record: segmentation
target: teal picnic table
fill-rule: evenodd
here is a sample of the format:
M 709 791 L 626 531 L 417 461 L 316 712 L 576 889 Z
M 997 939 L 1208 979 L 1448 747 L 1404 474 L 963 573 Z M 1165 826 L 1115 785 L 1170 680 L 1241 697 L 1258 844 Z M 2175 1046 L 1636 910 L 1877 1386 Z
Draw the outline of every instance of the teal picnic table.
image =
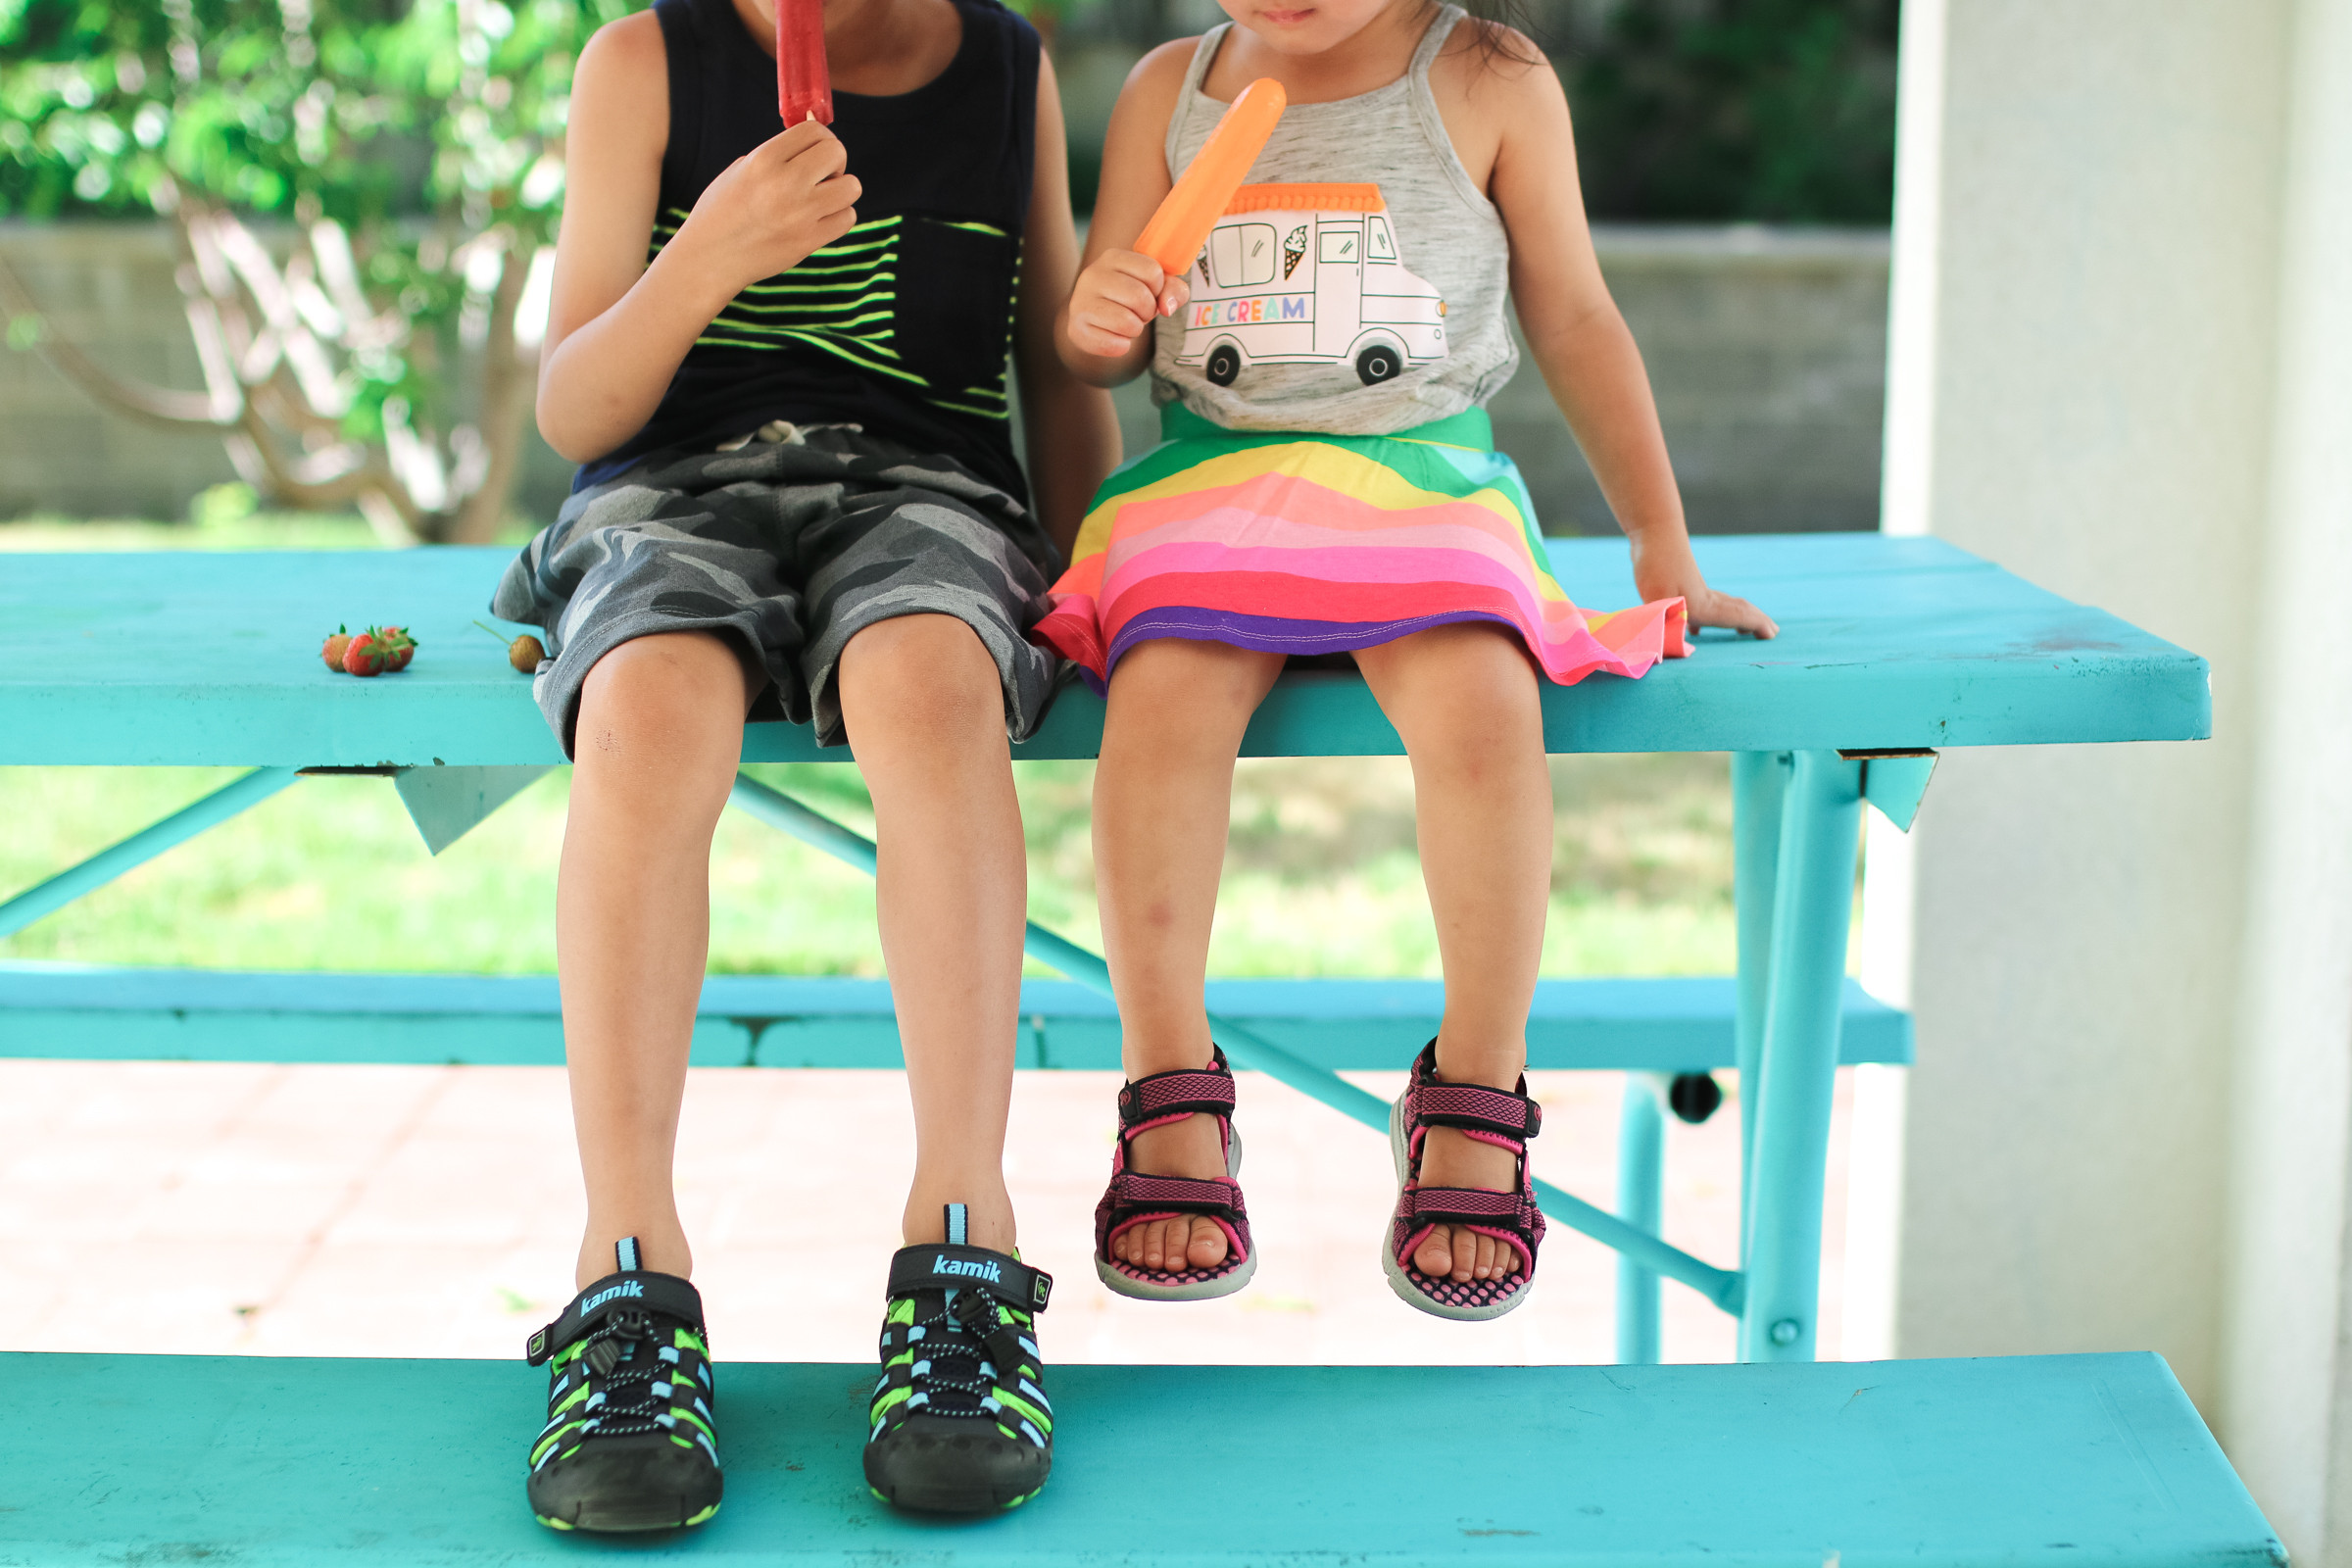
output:
M 1704 634 L 1695 653 L 1632 683 L 1603 676 L 1544 694 L 1549 751 L 1732 753 L 1739 974 L 1724 981 L 1545 982 L 1530 1028 L 1531 1065 L 1630 1068 L 1615 1213 L 1539 1183 L 1546 1213 L 1619 1250 L 1619 1358 L 1655 1361 L 1658 1278 L 1677 1279 L 1737 1318 L 1742 1362 L 1812 1362 L 1833 1074 L 1840 1061 L 1907 1061 L 1910 1022 L 1844 977 L 1861 811 L 1869 804 L 1907 829 L 1941 748 L 2199 739 L 2210 733 L 2209 672 L 2198 657 L 1936 540 L 1817 534 L 1700 541 L 1709 580 L 1763 604 L 1784 629 L 1771 644 Z M 2268 1561 L 2278 1546 L 2159 1359 L 2053 1357 L 1966 1372 L 1978 1363 L 1905 1363 L 1866 1441 L 1910 1487 L 1759 1486 L 1765 1449 L 1838 1450 L 1847 1373 L 1825 1367 L 1777 1384 L 1758 1366 L 1612 1374 L 1526 1369 L 1511 1396 L 1622 1409 L 1635 1439 L 1609 1469 L 1616 1501 L 1565 1511 L 1551 1491 L 1521 1530 L 1514 1500 L 1559 1455 L 1538 1445 L 1498 1494 L 1491 1445 L 1438 1453 L 1376 1418 L 1317 1430 L 1357 1491 L 1409 1475 L 1419 1495 L 1476 1493 L 1496 1523 L 1393 1534 L 1362 1526 L 1268 1536 L 1282 1561 L 1336 1552 L 1384 1561 L 1598 1560 L 1761 1553 L 1755 1560 L 1843 1559 Z M 509 552 L 447 549 L 399 553 L 13 557 L 0 573 L 0 764 L 240 765 L 252 770 L 199 803 L 0 905 L 0 938 L 313 772 L 387 773 L 436 848 L 563 760 L 521 679 L 472 628 Z M 0 1054 L 323 1059 L 321 1019 L 382 1017 L 378 1060 L 560 1060 L 560 1024 L 547 979 L 229 975 L 0 964 Z M 1397 1064 L 1433 1026 L 1443 996 L 1431 982 L 1222 982 L 1210 995 L 1218 1035 L 1237 1065 L 1264 1071 L 1374 1128 L 1388 1108 L 1337 1071 Z M 951 1534 L 886 1518 L 837 1486 L 787 1556 L 900 1551 L 952 1560 L 1208 1560 L 1216 1544 L 1119 1541 L 1117 1490 L 1062 1479 L 1019 1519 Z M 727 978 L 706 990 L 694 1059 L 770 1065 L 896 1062 L 886 988 L 869 982 Z M 1697 1258 L 1657 1236 L 1662 1116 L 1706 1113 L 1705 1073 L 1740 1070 L 1743 1222 L 1736 1267 Z M 15 1515 L 0 1495 L 0 1564 L 48 1560 L 70 1541 L 124 1552 L 188 1542 L 186 1476 L 144 1483 L 126 1462 L 100 1527 L 66 1518 L 62 1476 Z M 531 1561 L 550 1548 L 528 1533 L 416 1532 L 380 1496 L 365 1531 L 297 1510 L 272 1524 L 213 1518 L 197 1536 L 260 1563 L 405 1539 L 418 1561 Z M 1032 924 L 1027 951 L 1067 979 L 1024 987 L 1025 1066 L 1115 1066 L 1117 1031 L 1102 958 Z M 1299 670 L 1282 678 L 1247 733 L 1246 756 L 1392 756 L 1399 742 L 1353 674 Z M 275 1431 L 331 1469 L 336 1428 L 284 1421 L 328 1377 L 286 1362 L 268 1396 L 232 1363 L 188 1357 L 172 1381 L 241 1441 Z M 144 1357 L 39 1358 L 11 1383 L 55 1391 L 59 1412 L 0 1437 L 0 1477 L 86 1464 L 93 1445 L 36 1439 L 82 1418 L 74 1390 L 156 1387 Z M 365 682 L 328 673 L 314 651 L 318 625 L 360 612 L 406 618 L 426 651 L 408 672 Z M 733 805 L 869 871 L 870 842 L 746 776 Z M 1578 602 L 1606 606 L 1634 598 L 1622 542 L 1552 541 L 1555 571 Z M 1197 1374 L 1200 1408 L 1294 1422 L 1281 1382 L 1231 1369 Z M 1015 759 L 1093 758 L 1101 702 L 1073 688 Z M 1210 1497 L 1235 1485 L 1212 1441 L 1197 1451 L 1152 1446 L 1156 1491 Z M 849 760 L 797 725 L 751 723 L 746 761 Z M 192 1460 L 228 1500 L 310 1472 L 299 1453 L 274 1468 Z M 447 1488 L 510 1455 L 466 1436 L 416 1461 Z M 1369 1369 L 1299 1369 L 1309 1396 L 1345 1404 L 1380 1383 Z M 1256 1478 L 1241 1490 L 1289 1521 L 1300 1500 Z M 1116 1420 L 1117 1399 L 1074 1368 L 1069 1382 Z M 1747 1502 L 1692 1512 L 1693 1490 Z M 730 1502 L 708 1551 L 748 1512 Z M 1065 1471 L 1088 1463 L 1075 1434 Z

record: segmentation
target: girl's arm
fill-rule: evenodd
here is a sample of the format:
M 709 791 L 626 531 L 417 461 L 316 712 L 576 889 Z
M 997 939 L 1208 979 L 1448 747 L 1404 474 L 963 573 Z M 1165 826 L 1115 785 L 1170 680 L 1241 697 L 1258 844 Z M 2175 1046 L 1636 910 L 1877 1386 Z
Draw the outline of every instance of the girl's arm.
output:
M 695 339 L 745 285 L 789 269 L 853 225 L 859 183 L 845 172 L 845 152 L 829 130 L 813 122 L 792 127 L 729 167 L 704 192 L 686 222 L 649 267 L 646 259 L 655 220 L 668 120 L 666 58 L 658 21 L 644 11 L 601 27 L 582 51 L 575 74 L 566 135 L 567 177 L 537 399 L 538 425 L 551 446 L 571 462 L 586 462 L 611 451 L 643 428 Z
M 1164 147 L 1165 135 L 1197 40 L 1184 39 L 1160 46 L 1136 64 L 1114 107 L 1105 139 L 1097 201 L 1087 239 L 1083 269 L 1058 317 L 1054 340 L 1062 363 L 1079 378 L 1102 388 L 1125 383 L 1144 371 L 1152 359 L 1154 318 L 1179 310 L 1190 296 L 1183 276 L 1167 276 L 1156 262 L 1130 249 L 1171 186 Z
M 1037 510 L 1047 532 L 1067 555 L 1098 485 L 1121 458 L 1121 443 L 1115 413 L 1107 393 L 1074 375 L 1055 351 L 1055 320 L 1077 270 L 1077 246 L 1070 207 L 1063 119 L 1051 60 L 1041 54 L 1032 201 L 1025 225 L 1013 353 L 1024 420 L 1027 468 Z
M 1510 238 L 1510 287 L 1527 341 L 1548 388 L 1569 422 L 1631 547 L 1637 586 L 1643 601 L 1682 596 L 1691 626 L 1725 626 L 1765 638 L 1778 634 L 1775 622 L 1751 603 L 1708 588 L 1692 556 L 1679 493 L 1640 353 L 1602 279 L 1587 222 L 1577 172 L 1568 104 L 1555 73 L 1545 64 L 1481 59 L 1475 49 L 1461 68 L 1478 73 L 1470 93 L 1470 117 L 1496 138 L 1489 193 L 1500 211 Z M 1543 61 L 1530 42 L 1515 39 L 1527 62 Z

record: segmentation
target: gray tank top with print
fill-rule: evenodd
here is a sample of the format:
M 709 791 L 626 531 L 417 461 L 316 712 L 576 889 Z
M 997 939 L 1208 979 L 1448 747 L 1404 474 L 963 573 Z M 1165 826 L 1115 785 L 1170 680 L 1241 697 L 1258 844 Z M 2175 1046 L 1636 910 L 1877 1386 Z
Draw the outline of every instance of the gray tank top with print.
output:
M 1430 65 L 1466 13 L 1450 3 L 1440 7 L 1402 78 L 1348 100 L 1290 106 L 1189 273 L 1192 303 L 1157 323 L 1152 372 L 1155 403 L 1176 401 L 1227 429 L 1302 429 L 1352 436 L 1391 433 L 1484 405 L 1511 376 L 1518 359 L 1507 320 L 1508 243 L 1498 211 L 1471 181 L 1451 145 L 1429 84 Z M 1188 167 L 1228 106 L 1203 96 L 1200 83 L 1232 24 L 1227 22 L 1200 38 L 1167 129 L 1166 154 L 1172 178 Z

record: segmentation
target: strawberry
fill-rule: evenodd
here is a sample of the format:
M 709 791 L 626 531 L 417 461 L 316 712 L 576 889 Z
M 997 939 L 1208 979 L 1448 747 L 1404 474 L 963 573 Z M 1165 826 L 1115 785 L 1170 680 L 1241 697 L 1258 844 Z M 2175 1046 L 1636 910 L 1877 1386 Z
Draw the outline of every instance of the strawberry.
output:
M 351 638 L 344 652 L 343 667 L 346 672 L 356 676 L 370 677 L 381 673 L 386 666 L 386 652 L 378 643 L 376 629 L 370 628 Z
M 472 623 L 507 644 L 510 665 L 518 672 L 534 675 L 539 664 L 546 657 L 545 649 L 539 638 L 525 633 L 508 640 L 506 634 L 477 619 Z
M 342 672 L 345 651 L 351 639 L 345 627 L 339 626 L 337 632 L 327 637 L 322 646 L 321 652 L 324 662 L 331 671 Z
M 414 657 L 417 646 L 416 639 L 400 626 L 386 626 L 376 632 L 376 641 L 385 651 L 385 671 L 394 672 L 407 668 Z

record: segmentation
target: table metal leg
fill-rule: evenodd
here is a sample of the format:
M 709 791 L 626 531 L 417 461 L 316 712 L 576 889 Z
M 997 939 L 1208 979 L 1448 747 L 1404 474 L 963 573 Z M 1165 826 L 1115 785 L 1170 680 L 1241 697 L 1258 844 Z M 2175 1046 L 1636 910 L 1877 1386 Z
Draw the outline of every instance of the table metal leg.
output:
M 1793 759 L 1790 753 L 1741 753 L 1733 755 L 1735 887 L 1738 980 L 1736 1049 L 1740 1128 L 1740 1267 L 1745 1268 L 1752 1186 L 1757 1075 L 1761 1063 L 1770 982 L 1774 911 L 1785 800 Z
M 1650 1270 L 1688 1285 L 1728 1313 L 1738 1311 L 1742 1282 L 1736 1271 L 1720 1269 L 1661 1241 L 1653 1232 L 1631 1227 L 1612 1215 L 1537 1177 L 1532 1185 L 1545 1215 L 1642 1262 Z M 1237 1067 L 1261 1071 L 1377 1131 L 1388 1132 L 1390 1105 L 1372 1094 L 1234 1021 L 1210 1015 L 1212 1032 Z M 874 843 L 755 779 L 740 774 L 729 799 L 731 805 L 821 851 L 871 873 L 877 862 Z M 1024 952 L 1076 981 L 1108 996 L 1111 988 L 1105 959 L 1030 921 L 1024 933 Z
M 1665 1099 L 1671 1079 L 1660 1073 L 1628 1072 L 1624 1088 L 1618 1154 L 1618 1216 L 1627 1223 L 1655 1236 L 1661 1231 Z M 1656 1364 L 1660 1359 L 1660 1276 L 1626 1253 L 1617 1258 L 1616 1361 L 1621 1364 Z
M 1829 752 L 1795 753 L 1783 805 L 1761 1056 L 1754 1078 L 1742 1082 L 1743 1111 L 1753 1101 L 1744 1241 L 1746 1287 L 1740 1330 L 1740 1355 L 1744 1361 L 1814 1359 L 1823 1188 L 1861 808 L 1859 765 Z
M 257 767 L 210 795 L 0 905 L 0 937 L 8 936 L 117 878 L 182 842 L 257 805 L 294 783 L 299 775 L 295 767 Z

